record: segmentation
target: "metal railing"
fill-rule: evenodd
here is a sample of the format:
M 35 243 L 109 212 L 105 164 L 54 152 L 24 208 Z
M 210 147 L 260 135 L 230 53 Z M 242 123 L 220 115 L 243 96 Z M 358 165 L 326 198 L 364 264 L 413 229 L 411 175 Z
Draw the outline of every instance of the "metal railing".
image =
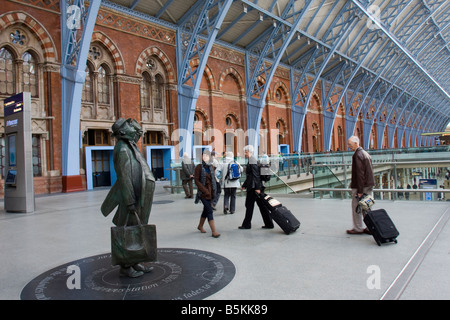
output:
M 346 151 L 344 152 L 316 153 L 312 154 L 289 154 L 268 156 L 264 155 L 265 161 L 270 161 L 273 174 L 272 179 L 266 183 L 267 192 L 293 194 L 303 190 L 307 191 L 311 185 L 316 188 L 342 188 L 349 185 L 349 181 L 351 177 L 351 164 L 353 152 Z M 441 146 L 439 147 L 426 147 L 399 149 L 367 150 L 372 157 L 374 171 L 380 172 L 391 170 L 392 183 L 383 192 L 389 188 L 401 185 L 397 180 L 398 174 L 404 168 L 414 168 L 433 167 L 450 168 L 450 146 Z M 166 188 L 170 188 L 172 193 L 182 192 L 181 181 L 179 177 L 179 172 L 181 168 L 181 159 L 172 160 L 170 171 L 171 170 L 170 185 Z M 241 165 L 245 166 L 246 160 L 242 158 L 235 158 Z M 242 175 L 241 182 L 245 181 L 245 174 Z M 302 183 L 308 180 L 314 184 Z M 327 175 L 330 183 L 326 183 Z
M 399 189 L 395 188 L 391 189 L 381 189 L 377 188 L 373 190 L 374 194 L 379 193 L 386 193 L 390 194 L 390 200 L 403 200 L 399 198 L 399 194 L 402 194 L 402 198 L 405 197 L 405 200 L 409 200 L 406 196 L 407 193 L 410 196 L 412 194 L 419 194 L 422 196 L 426 196 L 430 194 L 436 195 L 435 200 L 446 201 L 450 201 L 450 189 L 445 189 L 441 188 L 435 189 Z M 348 199 L 351 194 L 352 188 L 318 188 L 314 187 L 309 189 L 310 192 L 317 192 L 320 199 L 324 199 L 325 193 L 332 192 L 335 194 L 340 194 L 342 199 Z M 428 200 L 432 201 L 433 197 Z M 417 199 L 420 200 L 427 200 L 425 199 Z

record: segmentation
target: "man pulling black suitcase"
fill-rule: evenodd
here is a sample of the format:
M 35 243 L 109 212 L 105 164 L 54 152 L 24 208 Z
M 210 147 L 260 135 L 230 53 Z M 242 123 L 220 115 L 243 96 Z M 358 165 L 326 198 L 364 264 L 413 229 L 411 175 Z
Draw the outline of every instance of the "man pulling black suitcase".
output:
M 368 229 L 372 235 L 379 247 L 383 243 L 392 242 L 397 243 L 397 238 L 399 233 L 391 219 L 387 213 L 385 209 L 369 210 L 365 214 L 363 220 Z
M 358 199 L 358 205 L 356 211 L 363 216 L 363 220 L 367 228 L 367 233 L 371 234 L 378 245 L 381 246 L 382 243 L 391 242 L 397 243 L 397 239 L 399 233 L 394 224 L 387 213 L 385 209 L 370 210 L 375 203 L 375 202 L 372 196 L 364 194 Z

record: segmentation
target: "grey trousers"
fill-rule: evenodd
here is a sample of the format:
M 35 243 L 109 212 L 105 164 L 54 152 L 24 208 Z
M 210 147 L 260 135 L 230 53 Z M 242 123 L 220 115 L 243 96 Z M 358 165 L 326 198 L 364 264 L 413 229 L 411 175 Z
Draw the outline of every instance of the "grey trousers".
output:
M 356 213 L 356 209 L 358 205 L 358 199 L 356 198 L 357 194 L 357 189 L 352 189 L 352 212 L 353 228 L 355 231 L 362 232 L 365 228 L 364 224 L 363 223 L 363 214 Z M 366 187 L 364 188 L 363 189 L 363 193 L 373 196 L 373 187 Z
M 233 188 L 224 188 L 224 210 L 227 209 L 229 209 L 231 213 L 234 213 L 235 212 L 236 192 L 237 188 L 235 187 Z
M 184 180 L 183 178 L 182 183 L 182 184 L 186 197 L 190 197 L 192 198 L 194 196 L 193 191 L 193 179 L 188 179 Z

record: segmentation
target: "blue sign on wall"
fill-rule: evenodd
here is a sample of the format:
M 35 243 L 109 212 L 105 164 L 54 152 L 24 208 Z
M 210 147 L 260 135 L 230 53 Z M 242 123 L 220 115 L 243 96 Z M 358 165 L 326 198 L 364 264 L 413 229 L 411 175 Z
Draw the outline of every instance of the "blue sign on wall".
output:
M 436 189 L 437 187 L 437 179 L 419 179 L 419 189 Z M 432 201 L 432 193 L 430 192 L 425 192 L 425 200 L 428 201 Z
M 419 188 L 422 189 L 435 189 L 437 185 L 437 179 L 419 179 Z

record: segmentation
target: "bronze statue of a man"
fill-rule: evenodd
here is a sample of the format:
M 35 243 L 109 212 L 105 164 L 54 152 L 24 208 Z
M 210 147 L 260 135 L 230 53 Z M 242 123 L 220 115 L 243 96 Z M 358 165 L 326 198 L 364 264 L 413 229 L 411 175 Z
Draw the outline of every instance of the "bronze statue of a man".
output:
M 117 227 L 130 226 L 134 226 L 140 224 L 146 225 L 148 222 L 152 205 L 155 186 L 155 179 L 146 161 L 139 150 L 136 144 L 142 134 L 142 130 L 136 120 L 119 118 L 112 126 L 112 135 L 118 139 L 113 152 L 113 161 L 117 176 L 117 179 L 105 199 L 101 207 L 101 210 L 104 216 L 108 215 L 118 206 L 117 210 L 112 221 Z M 131 277 L 136 277 L 140 276 L 145 272 L 151 271 L 152 267 L 147 267 L 140 263 L 131 264 L 123 263 L 121 265 L 120 274 Z

